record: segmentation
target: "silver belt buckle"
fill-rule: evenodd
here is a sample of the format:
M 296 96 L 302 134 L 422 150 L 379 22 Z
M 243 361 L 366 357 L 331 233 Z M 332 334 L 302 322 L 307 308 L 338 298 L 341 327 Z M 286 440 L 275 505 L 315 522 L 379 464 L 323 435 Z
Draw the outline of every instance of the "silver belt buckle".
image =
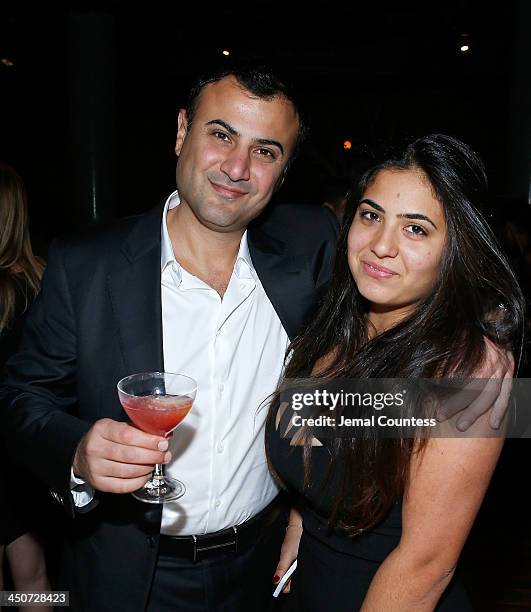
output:
M 234 546 L 232 552 L 236 553 L 238 549 L 238 534 L 236 526 L 232 526 L 234 533 L 234 539 L 233 541 L 221 544 L 217 544 L 209 546 L 201 547 L 198 546 L 197 535 L 192 535 L 194 544 L 193 559 L 193 563 L 197 562 L 198 558 L 197 559 L 198 554 L 204 551 L 213 550 L 223 548 L 230 546 Z

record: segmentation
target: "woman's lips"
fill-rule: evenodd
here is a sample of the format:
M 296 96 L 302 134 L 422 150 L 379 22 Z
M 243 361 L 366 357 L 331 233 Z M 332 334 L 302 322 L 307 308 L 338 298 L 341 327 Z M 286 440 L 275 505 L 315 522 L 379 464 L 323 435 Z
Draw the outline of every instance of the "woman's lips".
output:
M 382 279 L 389 278 L 397 274 L 397 273 L 392 271 L 373 262 L 362 261 L 364 272 L 368 275 L 374 278 Z
M 247 192 L 232 188 L 209 181 L 216 192 L 224 197 L 232 199 L 246 195 Z

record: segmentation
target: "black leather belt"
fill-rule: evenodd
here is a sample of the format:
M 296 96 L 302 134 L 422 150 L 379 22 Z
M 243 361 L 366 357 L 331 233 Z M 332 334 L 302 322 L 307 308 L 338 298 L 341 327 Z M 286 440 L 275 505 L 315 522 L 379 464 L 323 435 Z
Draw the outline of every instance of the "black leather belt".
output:
M 256 541 L 263 530 L 274 523 L 281 514 L 283 507 L 278 497 L 274 501 L 252 518 L 239 525 L 208 534 L 187 536 L 168 536 L 161 533 L 159 544 L 159 553 L 163 555 L 190 559 L 194 562 L 211 558 L 224 554 L 233 553 L 244 549 Z

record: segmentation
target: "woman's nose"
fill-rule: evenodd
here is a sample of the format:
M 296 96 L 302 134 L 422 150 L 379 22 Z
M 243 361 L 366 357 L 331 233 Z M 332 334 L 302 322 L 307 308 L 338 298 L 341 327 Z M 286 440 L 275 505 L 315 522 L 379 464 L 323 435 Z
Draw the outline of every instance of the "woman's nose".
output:
M 388 228 L 382 227 L 375 235 L 371 243 L 371 249 L 379 258 L 394 257 L 398 254 L 398 242 L 396 234 L 392 228 Z

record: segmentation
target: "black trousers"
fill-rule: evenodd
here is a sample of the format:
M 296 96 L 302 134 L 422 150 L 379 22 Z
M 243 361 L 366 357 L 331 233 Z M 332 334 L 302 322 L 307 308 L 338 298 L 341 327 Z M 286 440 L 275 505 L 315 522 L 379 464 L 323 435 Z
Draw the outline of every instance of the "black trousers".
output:
M 285 533 L 285 518 L 282 512 L 272 525 L 264 529 L 255 543 L 235 553 L 228 553 L 215 558 L 196 562 L 181 558 L 159 555 L 147 609 L 151 612 L 265 612 L 273 609 L 274 604 L 272 579 L 279 560 L 280 550 Z

